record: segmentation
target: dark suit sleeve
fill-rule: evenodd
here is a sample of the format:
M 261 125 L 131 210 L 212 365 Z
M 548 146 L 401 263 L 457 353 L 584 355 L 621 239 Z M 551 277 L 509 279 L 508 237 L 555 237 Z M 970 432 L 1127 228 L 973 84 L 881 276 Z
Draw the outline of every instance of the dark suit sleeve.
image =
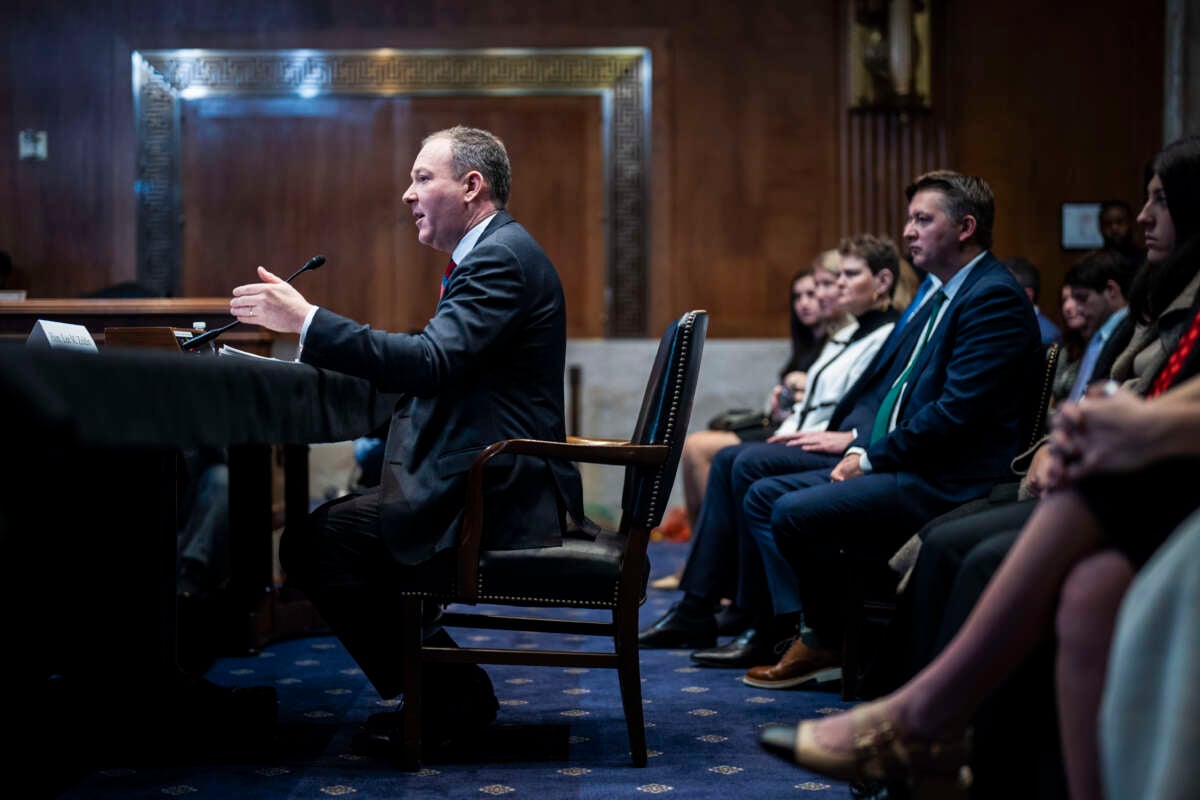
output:
M 368 379 L 384 392 L 403 392 L 424 397 L 438 395 L 494 348 L 502 346 L 521 316 L 524 276 L 519 260 L 508 246 L 487 240 L 480 242 L 456 269 L 452 279 L 453 289 L 446 294 L 426 328 L 418 334 L 388 333 L 362 325 L 321 307 L 315 315 L 307 333 L 301 356 L 304 362 Z
M 881 398 L 873 395 L 861 398 L 839 427 L 839 430 L 846 431 L 855 430 L 857 435 L 848 447 L 856 447 L 867 448 L 874 420 Z
M 899 424 L 889 435 L 866 449 L 874 471 L 936 471 L 944 454 L 972 447 L 973 442 L 986 438 L 984 429 L 1003 413 L 1007 417 L 1013 402 L 1020 402 L 1028 360 L 1022 357 L 1039 334 L 1026 298 L 1003 283 L 991 283 L 963 298 L 948 320 L 943 341 L 951 347 L 941 370 L 930 363 L 916 380 Z M 859 424 L 860 438 L 869 436 L 869 423 L 865 432 Z

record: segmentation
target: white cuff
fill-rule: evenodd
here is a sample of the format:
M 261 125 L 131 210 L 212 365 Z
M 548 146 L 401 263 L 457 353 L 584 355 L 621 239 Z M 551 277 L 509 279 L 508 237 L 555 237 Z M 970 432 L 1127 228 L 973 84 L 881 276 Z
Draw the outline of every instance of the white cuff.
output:
M 860 458 L 860 468 L 864 474 L 872 472 L 872 468 L 870 460 L 865 449 L 861 447 L 849 447 L 844 455 L 858 454 Z
M 301 329 L 300 336 L 300 346 L 302 347 L 309 327 L 316 313 L 320 308 L 317 306 L 313 306 L 306 316 Z

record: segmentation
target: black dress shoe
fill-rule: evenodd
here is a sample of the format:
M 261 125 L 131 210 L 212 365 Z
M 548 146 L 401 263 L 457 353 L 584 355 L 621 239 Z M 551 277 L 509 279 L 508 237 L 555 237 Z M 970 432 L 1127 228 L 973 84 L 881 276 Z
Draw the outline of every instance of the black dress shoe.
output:
M 752 626 L 751 615 L 731 603 L 722 606 L 715 616 L 718 636 L 738 636 Z
M 674 648 L 695 649 L 712 647 L 716 641 L 716 623 L 712 616 L 692 616 L 681 612 L 676 604 L 661 618 L 638 634 L 639 646 L 645 648 Z
M 787 642 L 795 636 L 794 632 L 782 637 L 778 631 L 749 628 L 740 635 L 724 645 L 691 653 L 691 659 L 700 665 L 716 667 L 749 667 L 778 662 L 781 652 L 780 645 Z
M 426 757 L 452 750 L 460 750 L 469 747 L 496 718 L 499 706 L 495 696 L 443 699 L 424 702 L 422 712 L 422 756 Z M 395 710 L 371 715 L 361 731 L 352 738 L 351 749 L 357 755 L 394 760 L 399 759 L 403 752 L 403 724 L 405 708 L 403 704 Z
M 402 761 L 404 753 L 402 732 L 397 730 L 387 734 L 363 730 L 353 736 L 351 744 L 351 752 L 359 756 L 393 762 Z M 444 758 L 453 754 L 466 754 L 477 742 L 481 729 L 473 729 L 468 731 L 461 731 L 454 735 L 429 736 L 422 732 L 421 751 L 420 758 L 425 761 Z
M 445 665 L 442 669 L 429 675 L 422 697 L 422 737 L 423 753 L 428 754 L 458 742 L 470 741 L 495 720 L 499 707 L 490 678 L 484 670 L 476 665 Z M 395 709 L 370 715 L 363 726 L 364 730 L 353 736 L 352 749 L 355 754 L 398 759 L 403 749 L 403 726 L 405 707 L 403 703 Z

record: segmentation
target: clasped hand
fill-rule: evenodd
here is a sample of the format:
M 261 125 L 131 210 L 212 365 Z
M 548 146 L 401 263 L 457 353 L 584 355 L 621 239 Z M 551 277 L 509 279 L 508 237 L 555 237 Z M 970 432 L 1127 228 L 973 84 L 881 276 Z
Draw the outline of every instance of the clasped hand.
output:
M 1151 444 L 1154 415 L 1144 399 L 1132 392 L 1122 389 L 1114 392 L 1092 391 L 1078 402 L 1065 404 L 1052 418 L 1049 442 L 1044 454 L 1040 450 L 1030 470 L 1031 482 L 1044 492 L 1062 489 L 1089 475 L 1104 472 L 1122 472 L 1134 470 L 1148 463 L 1152 456 Z

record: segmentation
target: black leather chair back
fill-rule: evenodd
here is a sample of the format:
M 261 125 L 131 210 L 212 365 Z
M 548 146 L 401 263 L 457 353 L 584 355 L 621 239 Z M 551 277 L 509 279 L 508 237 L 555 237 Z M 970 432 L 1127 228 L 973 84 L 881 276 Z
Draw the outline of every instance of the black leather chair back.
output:
M 622 506 L 626 523 L 651 529 L 659 525 L 671 493 L 689 424 L 702 356 L 708 321 L 708 312 L 694 310 L 686 313 L 668 326 L 661 339 L 631 440 L 633 444 L 668 445 L 671 454 L 666 462 L 655 468 L 630 466 L 626 472 Z
M 1036 383 L 1034 396 L 1028 398 L 1028 405 L 1026 415 L 1023 421 L 1023 433 L 1021 441 L 1021 447 L 1023 451 L 1034 446 L 1047 431 L 1049 410 L 1051 405 L 1054 381 L 1060 356 L 1062 352 L 1062 345 L 1051 343 L 1043 347 L 1043 359 L 1037 366 L 1038 379 Z

